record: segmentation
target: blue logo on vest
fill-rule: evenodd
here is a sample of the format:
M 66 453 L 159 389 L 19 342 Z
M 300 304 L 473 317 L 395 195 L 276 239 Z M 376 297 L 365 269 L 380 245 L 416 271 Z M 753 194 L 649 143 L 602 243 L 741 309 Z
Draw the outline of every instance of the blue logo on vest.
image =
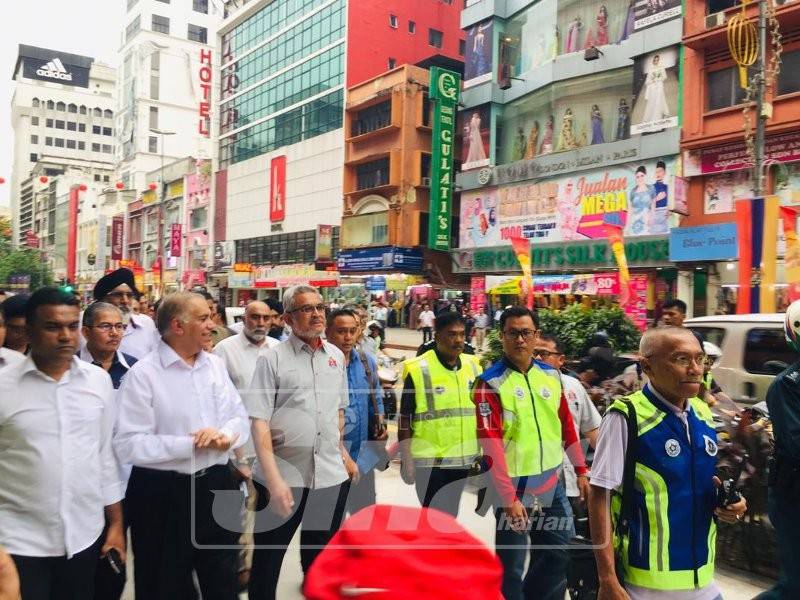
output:
M 668 439 L 665 444 L 665 450 L 668 456 L 673 458 L 678 456 L 681 452 L 681 448 L 680 444 L 677 440 L 673 439 Z
M 516 387 L 514 392 L 517 397 L 519 398 L 523 398 L 524 396 L 524 392 L 521 387 Z
M 550 398 L 551 394 L 548 388 L 546 387 L 542 387 L 540 391 L 541 394 L 543 398 L 548 399 Z

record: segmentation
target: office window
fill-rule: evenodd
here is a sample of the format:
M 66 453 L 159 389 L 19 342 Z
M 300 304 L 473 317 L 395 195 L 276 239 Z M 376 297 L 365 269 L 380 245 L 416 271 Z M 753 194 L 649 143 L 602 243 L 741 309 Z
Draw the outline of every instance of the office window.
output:
M 38 136 L 36 135 L 31 135 L 30 138 L 30 143 L 33 144 L 38 144 Z
M 77 105 L 70 103 L 67 107 L 67 111 L 70 113 L 72 113 L 76 114 L 77 112 Z
M 408 29 L 409 33 L 415 33 L 416 27 L 416 25 L 414 21 L 409 21 L 408 25 Z
M 169 22 L 169 18 L 158 15 L 152 14 L 151 29 L 154 32 L 165 34 L 169 35 L 170 29 Z
M 154 100 L 159 100 L 160 84 L 160 78 L 157 72 L 152 72 L 150 78 L 150 98 Z
M 391 100 L 387 100 L 378 104 L 370 106 L 357 112 L 354 117 L 351 123 L 351 135 L 356 136 L 386 127 L 391 124 Z
M 68 121 L 66 124 L 66 129 L 69 131 L 77 131 L 77 124 L 76 122 Z
M 433 29 L 429 29 L 429 45 L 438 48 L 442 48 L 443 40 L 443 32 Z
M 35 153 L 31 153 L 29 157 L 29 161 L 34 163 L 37 162 L 38 158 L 38 155 Z
M 86 125 L 83 123 L 79 123 L 78 126 L 78 132 L 85 133 L 86 131 Z
M 94 181 L 96 182 L 100 182 L 101 180 L 101 178 L 99 174 L 94 174 Z
M 111 136 L 113 135 L 113 131 L 112 128 L 108 127 L 103 127 L 102 130 L 102 135 L 107 136 Z
M 150 62 L 151 70 L 160 70 L 160 51 L 156 51 L 151 54 L 150 58 Z
M 158 108 L 151 106 L 149 110 L 149 129 L 158 129 Z
M 101 148 L 101 145 L 97 143 L 92 143 L 91 147 L 91 151 L 94 152 L 100 152 Z
M 195 12 L 199 12 L 204 14 L 208 14 L 208 0 L 193 0 L 193 9 Z
M 32 107 L 37 108 L 41 107 L 40 106 L 40 100 L 37 98 L 33 98 L 32 101 Z
M 151 153 L 157 153 L 158 151 L 158 138 L 155 136 L 149 136 L 148 139 L 148 151 Z
M 127 0 L 127 11 L 130 11 L 132 7 L 134 7 L 138 2 L 138 0 Z
M 108 175 L 104 175 L 103 178 L 103 182 L 109 182 L 110 180 L 110 176 Z M 106 239 L 110 239 L 110 235 L 109 237 Z
M 82 104 L 79 108 L 79 114 L 84 115 L 88 114 L 87 113 L 87 107 L 83 105 Z
M 65 140 L 61 138 L 54 138 L 55 147 L 63 148 L 65 145 Z
M 64 112 L 66 109 L 66 104 L 63 102 L 58 102 L 56 105 L 56 110 L 59 111 Z
M 55 120 L 55 128 L 58 129 L 65 129 L 65 121 L 61 120 Z
M 782 64 L 778 79 L 777 94 L 780 95 L 794 93 L 800 91 L 800 50 L 788 52 L 784 52 L 781 58 Z
M 465 52 L 465 48 L 466 44 L 465 40 L 459 40 L 459 54 L 460 56 L 464 56 Z
M 49 118 L 47 119 L 46 120 L 46 127 L 49 128 L 53 128 L 54 126 L 54 120 Z
M 109 109 L 105 109 L 103 112 L 103 117 L 107 119 L 113 119 L 113 111 L 112 111 Z
M 52 146 L 53 144 L 53 138 L 48 136 L 49 137 L 45 137 L 45 145 L 48 146 Z
M 69 149 L 75 149 L 76 147 L 76 142 L 77 141 L 68 139 L 67 141 L 66 139 L 66 147 Z
M 39 117 L 34 116 L 34 117 L 31 118 L 31 125 L 34 126 L 39 126 Z
M 387 63 L 388 70 L 389 69 L 394 69 L 396 66 L 396 59 L 389 57 Z
M 170 4 L 170 0 L 156 0 L 158 1 L 166 4 Z
M 111 154 L 113 151 L 113 149 L 111 145 L 102 144 L 102 152 L 107 154 Z
M 78 141 L 77 145 L 79 150 L 85 150 L 85 142 L 82 141 Z
M 93 110 L 93 116 L 97 118 L 102 118 L 103 114 L 103 110 L 98 107 L 95 107 Z
M 707 86 L 708 90 L 707 109 L 711 111 L 733 106 L 740 104 L 744 101 L 745 95 L 745 91 L 739 86 L 739 78 L 738 67 L 730 67 L 730 68 L 709 72 L 707 76 Z
M 92 134 L 96 135 L 100 135 L 102 130 L 102 128 L 101 127 L 97 125 L 93 125 L 92 128 Z
M 389 17 L 389 21 L 390 27 L 395 28 L 395 30 L 398 26 L 398 19 L 396 15 L 391 15 L 390 13 Z
M 707 14 L 711 14 L 715 13 L 720 12 L 738 5 L 738 2 L 735 0 L 708 0 L 707 5 Z
M 356 166 L 357 190 L 361 190 L 379 187 L 389 184 L 389 158 L 387 157 Z
M 198 42 L 205 44 L 207 43 L 207 28 L 191 24 L 188 24 L 188 40 Z
M 193 230 L 204 228 L 207 226 L 207 207 L 202 207 L 200 208 L 196 208 L 191 211 L 190 220 L 190 229 Z
M 55 102 L 51 100 L 48 100 L 46 106 L 46 108 L 50 110 L 54 110 L 55 108 Z

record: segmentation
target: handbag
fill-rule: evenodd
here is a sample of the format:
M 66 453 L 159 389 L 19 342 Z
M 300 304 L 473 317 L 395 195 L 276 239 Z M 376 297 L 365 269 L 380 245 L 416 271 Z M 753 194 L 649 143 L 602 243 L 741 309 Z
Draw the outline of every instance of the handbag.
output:
M 374 375 L 370 367 L 365 353 L 359 349 L 359 357 L 365 370 L 369 384 L 369 394 L 372 410 L 369 416 L 368 429 L 368 440 L 373 441 L 381 441 L 386 442 L 388 439 L 388 429 L 386 425 L 380 418 L 377 400 L 375 396 L 375 382 Z

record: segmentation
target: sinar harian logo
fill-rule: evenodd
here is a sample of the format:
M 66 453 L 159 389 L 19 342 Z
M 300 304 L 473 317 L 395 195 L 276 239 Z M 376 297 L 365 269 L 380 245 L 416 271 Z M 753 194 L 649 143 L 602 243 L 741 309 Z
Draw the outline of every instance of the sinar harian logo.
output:
M 56 58 L 36 70 L 37 75 L 66 81 L 72 81 L 72 74 L 68 72 L 59 58 Z

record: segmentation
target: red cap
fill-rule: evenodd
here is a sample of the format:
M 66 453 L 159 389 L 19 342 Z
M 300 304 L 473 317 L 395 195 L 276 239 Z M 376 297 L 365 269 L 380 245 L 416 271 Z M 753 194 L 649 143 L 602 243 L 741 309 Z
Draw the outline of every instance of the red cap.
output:
M 314 562 L 305 579 L 304 595 L 308 600 L 329 600 L 358 596 L 374 600 L 435 598 L 439 600 L 501 600 L 502 567 L 496 556 L 480 541 L 462 527 L 451 515 L 432 509 L 384 505 L 375 505 L 360 511 L 347 520 Z

